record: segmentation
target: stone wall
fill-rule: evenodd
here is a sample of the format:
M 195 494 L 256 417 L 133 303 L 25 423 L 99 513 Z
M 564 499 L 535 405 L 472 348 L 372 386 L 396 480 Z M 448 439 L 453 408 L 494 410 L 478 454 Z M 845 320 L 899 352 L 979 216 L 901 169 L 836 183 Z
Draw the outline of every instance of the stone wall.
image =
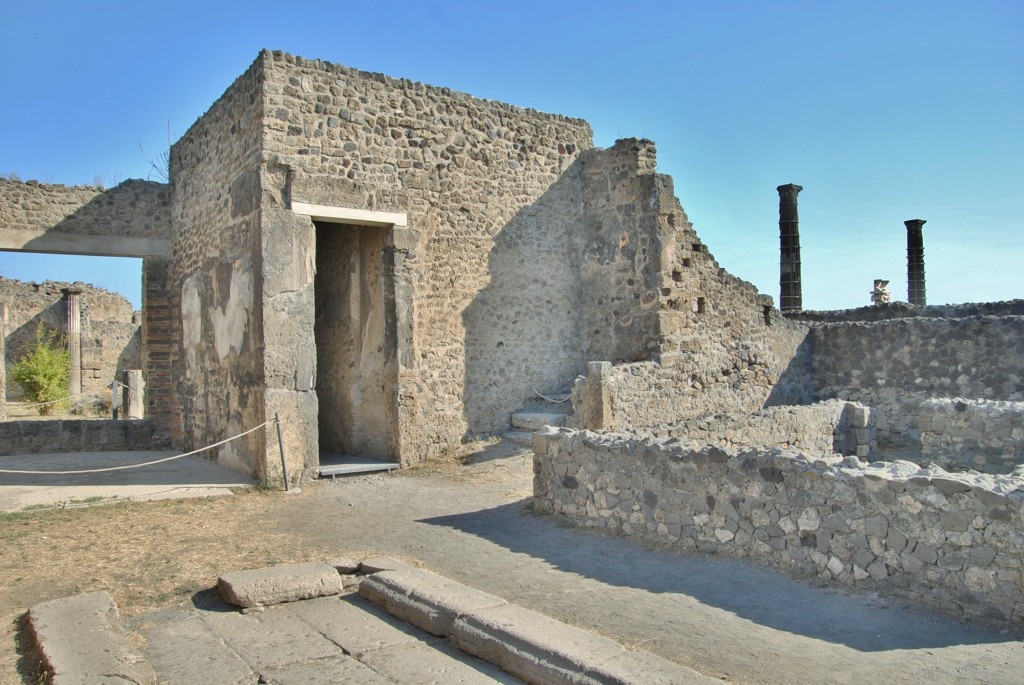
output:
M 1024 472 L 1006 476 L 950 474 L 937 467 L 922 469 L 908 462 L 864 465 L 854 457 L 807 456 L 796 452 L 762 448 L 735 449 L 686 447 L 673 440 L 641 440 L 631 436 L 546 428 L 534 435 L 534 504 L 540 511 L 560 513 L 578 524 L 652 539 L 680 548 L 747 558 L 800 575 L 931 604 L 939 610 L 1020 624 L 1024 618 Z
M 181 447 L 191 450 L 234 436 L 265 421 L 260 284 L 263 278 L 259 208 L 260 188 L 259 164 L 262 129 L 261 82 L 262 64 L 260 60 L 230 86 L 223 96 L 171 147 L 172 221 L 175 228 L 173 258 L 167 278 L 170 301 L 173 375 L 181 413 Z M 265 433 L 261 430 L 216 449 L 215 459 L 221 464 L 258 477 L 265 476 Z
M 65 328 L 65 300 L 62 290 L 72 287 L 82 290 L 80 312 L 82 384 L 82 393 L 92 393 L 109 385 L 115 378 L 120 380 L 122 370 L 141 368 L 138 314 L 132 311 L 130 303 L 121 295 L 86 284 L 48 281 L 38 284 L 0 277 L 0 300 L 8 302 L 9 318 L 6 352 L 6 366 L 9 373 L 17 362 L 34 344 L 37 324 L 41 323 L 50 331 L 63 335 Z M 7 378 L 7 400 L 19 400 L 22 395 L 20 386 Z
M 716 413 L 751 412 L 768 405 L 808 403 L 813 399 L 808 325 L 783 319 L 769 297 L 722 269 L 698 237 L 676 197 L 671 177 L 654 173 L 655 149 L 651 141 L 635 140 L 606 152 L 601 164 L 591 163 L 591 153 L 581 156 L 590 183 L 586 187 L 587 244 L 582 265 L 585 288 L 585 349 L 588 362 L 607 361 L 611 364 L 588 363 L 586 376 L 576 380 L 572 391 L 581 427 L 611 429 L 649 427 Z
M 959 318 L 979 316 L 1024 316 L 1024 300 L 1012 300 L 1008 301 L 918 306 L 903 302 L 892 302 L 844 310 L 818 311 L 809 310 L 786 314 L 787 319 L 798 321 L 830 323 L 867 322 L 904 318 Z
M 870 460 L 876 450 L 875 426 L 871 409 L 864 405 L 835 399 L 811 405 L 770 407 L 750 413 L 716 414 L 646 429 L 634 430 L 634 434 L 654 438 L 672 438 L 701 445 L 714 445 L 730 448 L 749 446 L 791 449 L 814 453 L 851 455 Z
M 919 445 L 920 436 L 917 418 L 922 401 L 932 398 L 968 397 L 1001 400 L 1019 400 L 1024 389 L 1024 316 L 1009 315 L 954 318 L 912 317 L 871 322 L 815 323 L 812 334 L 814 383 L 819 399 L 836 397 L 866 404 L 876 409 L 880 443 Z
M 973 469 L 986 473 L 1008 473 L 1024 463 L 1024 402 L 956 399 L 929 399 L 921 403 L 919 412 L 922 458 L 950 470 L 964 470 Z
M 302 267 L 316 251 L 314 223 L 289 211 L 292 202 L 406 214 L 409 226 L 391 230 L 385 249 L 385 323 L 387 406 L 391 457 L 410 463 L 459 443 L 467 435 L 506 429 L 512 412 L 536 390 L 546 392 L 565 386 L 582 370 L 582 343 L 578 315 L 582 179 L 576 160 L 581 151 L 592 147 L 591 130 L 585 122 L 476 98 L 458 92 L 279 53 L 263 53 L 267 134 L 264 140 L 264 260 L 268 263 L 263 298 L 268 330 L 271 316 L 313 322 L 315 310 L 312 274 Z M 292 325 L 267 338 L 268 398 L 309 409 L 309 388 L 296 364 L 313 354 L 310 328 Z
M 171 232 L 169 204 L 171 191 L 167 185 L 141 180 L 128 180 L 108 190 L 99 187 L 55 185 L 0 179 L 0 248 L 55 253 L 136 256 L 159 254 L 166 256 Z
M 165 448 L 169 446 L 168 442 L 159 438 L 153 422 L 149 420 L 75 420 L 60 419 L 47 421 L 35 420 L 11 421 L 0 423 L 0 455 L 76 452 L 147 450 Z

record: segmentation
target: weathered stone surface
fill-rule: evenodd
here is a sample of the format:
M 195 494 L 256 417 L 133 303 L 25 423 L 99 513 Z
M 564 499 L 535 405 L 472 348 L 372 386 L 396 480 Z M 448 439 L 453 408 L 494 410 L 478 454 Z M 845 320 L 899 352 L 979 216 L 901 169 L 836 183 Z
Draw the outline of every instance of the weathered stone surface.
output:
M 1024 617 L 1024 591 L 1013 572 L 1003 577 L 988 572 L 997 567 L 1019 569 L 1024 543 L 1024 480 L 1019 475 L 949 474 L 935 465 L 926 469 L 907 461 L 852 463 L 837 455 L 812 455 L 774 449 L 692 448 L 682 443 L 625 434 L 581 432 L 563 429 L 549 432 L 535 445 L 534 496 L 539 509 L 568 517 L 582 525 L 619 531 L 695 549 L 752 558 L 785 570 L 930 602 L 941 610 L 1018 622 Z M 690 527 L 672 529 L 667 523 L 686 519 Z M 564 474 L 574 473 L 574 487 L 566 487 Z
M 418 569 L 407 568 L 376 573 L 360 582 L 359 596 L 384 608 L 389 613 L 435 635 L 447 635 L 454 620 L 466 613 L 477 609 L 507 604 L 504 599 L 460 584 L 438 575 Z
M 451 627 L 450 637 L 461 650 L 479 656 L 530 683 L 546 683 L 572 685 L 606 683 L 706 683 L 717 682 L 688 669 L 651 655 L 633 655 L 616 642 L 570 626 L 551 618 L 515 605 L 504 605 L 473 611 L 459 618 Z
M 159 682 L 168 685 L 189 685 L 206 682 L 230 685 L 248 685 L 257 679 L 256 674 L 233 650 L 226 646 L 201 618 L 194 617 L 181 621 L 157 626 L 140 631 L 147 641 L 146 656 L 159 676 Z
M 287 606 L 271 607 L 263 612 L 246 614 L 226 613 L 206 615 L 203 619 L 214 633 L 242 658 L 252 669 L 260 672 L 268 668 L 332 657 L 337 655 L 338 647 L 289 610 Z
M 155 673 L 149 662 L 135 650 L 121 626 L 116 606 L 108 592 L 94 592 L 37 604 L 29 610 L 29 624 L 39 647 L 41 657 L 54 685 L 132 683 L 138 685 L 156 683 Z
M 218 577 L 218 590 L 227 603 L 246 608 L 271 605 L 305 599 L 339 594 L 343 591 L 341 578 L 335 567 L 319 562 L 309 562 L 301 564 L 292 564 L 227 573 Z
M 920 406 L 922 458 L 950 470 L 974 469 L 988 473 L 1008 473 L 1024 462 L 1024 402 L 1019 402 L 954 398 L 937 398 L 923 401 Z

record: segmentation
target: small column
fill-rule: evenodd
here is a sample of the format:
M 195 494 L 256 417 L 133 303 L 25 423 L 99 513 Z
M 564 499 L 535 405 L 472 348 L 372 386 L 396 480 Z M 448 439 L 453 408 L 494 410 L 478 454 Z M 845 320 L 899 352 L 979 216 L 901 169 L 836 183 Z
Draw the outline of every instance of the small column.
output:
M 926 306 L 926 295 L 923 240 L 922 229 L 927 220 L 912 219 L 904 221 L 907 231 L 907 263 L 908 285 L 908 302 L 913 305 Z
M 787 184 L 777 187 L 780 197 L 779 213 L 780 243 L 780 309 L 783 314 L 802 311 L 801 269 L 797 196 L 803 187 L 793 184 Z
M 0 303 L 0 421 L 6 421 L 6 341 L 8 321 L 8 309 L 6 303 Z
M 82 290 L 75 288 L 66 288 L 61 291 L 65 296 L 65 332 L 70 360 L 69 379 L 69 394 L 73 396 L 82 393 L 81 340 L 80 313 L 80 297 Z
M 124 396 L 122 404 L 123 410 L 123 417 L 129 419 L 142 419 L 144 415 L 144 384 L 142 370 L 125 370 L 123 373 L 123 388 Z

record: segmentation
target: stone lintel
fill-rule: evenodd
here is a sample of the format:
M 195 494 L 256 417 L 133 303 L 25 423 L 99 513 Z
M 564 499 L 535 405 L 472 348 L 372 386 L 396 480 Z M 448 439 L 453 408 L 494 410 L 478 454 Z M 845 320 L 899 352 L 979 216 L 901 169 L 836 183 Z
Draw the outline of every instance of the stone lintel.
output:
M 0 229 L 0 250 L 22 251 L 27 252 L 61 254 L 73 254 L 95 256 L 140 257 L 170 257 L 172 253 L 172 245 L 170 240 L 146 237 L 64 233 L 56 231 L 10 230 Z
M 305 215 L 316 221 L 382 227 L 394 226 L 399 227 L 406 227 L 408 223 L 407 213 L 383 212 L 368 210 L 313 204 L 303 202 L 293 201 L 290 206 L 294 213 Z

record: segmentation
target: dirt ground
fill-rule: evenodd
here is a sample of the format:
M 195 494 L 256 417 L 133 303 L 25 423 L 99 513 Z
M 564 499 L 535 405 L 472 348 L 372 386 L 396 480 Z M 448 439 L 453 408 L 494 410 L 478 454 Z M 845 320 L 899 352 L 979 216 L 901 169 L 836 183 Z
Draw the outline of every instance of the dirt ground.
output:
M 531 512 L 532 463 L 528 452 L 495 444 L 420 469 L 304 484 L 300 494 L 252 491 L 222 498 L 127 504 L 64 511 L 34 512 L 0 516 L 0 685 L 37 682 L 36 656 L 24 639 L 21 616 L 34 602 L 102 588 L 112 593 L 125 617 L 153 608 L 199 602 L 212 591 L 218 573 L 287 562 L 382 553 L 414 561 L 454 579 L 563 620 L 735 683 L 1020 683 L 1024 645 L 1010 632 L 915 611 L 874 596 L 839 594 L 738 561 L 651 548 L 628 539 L 595 534 Z

